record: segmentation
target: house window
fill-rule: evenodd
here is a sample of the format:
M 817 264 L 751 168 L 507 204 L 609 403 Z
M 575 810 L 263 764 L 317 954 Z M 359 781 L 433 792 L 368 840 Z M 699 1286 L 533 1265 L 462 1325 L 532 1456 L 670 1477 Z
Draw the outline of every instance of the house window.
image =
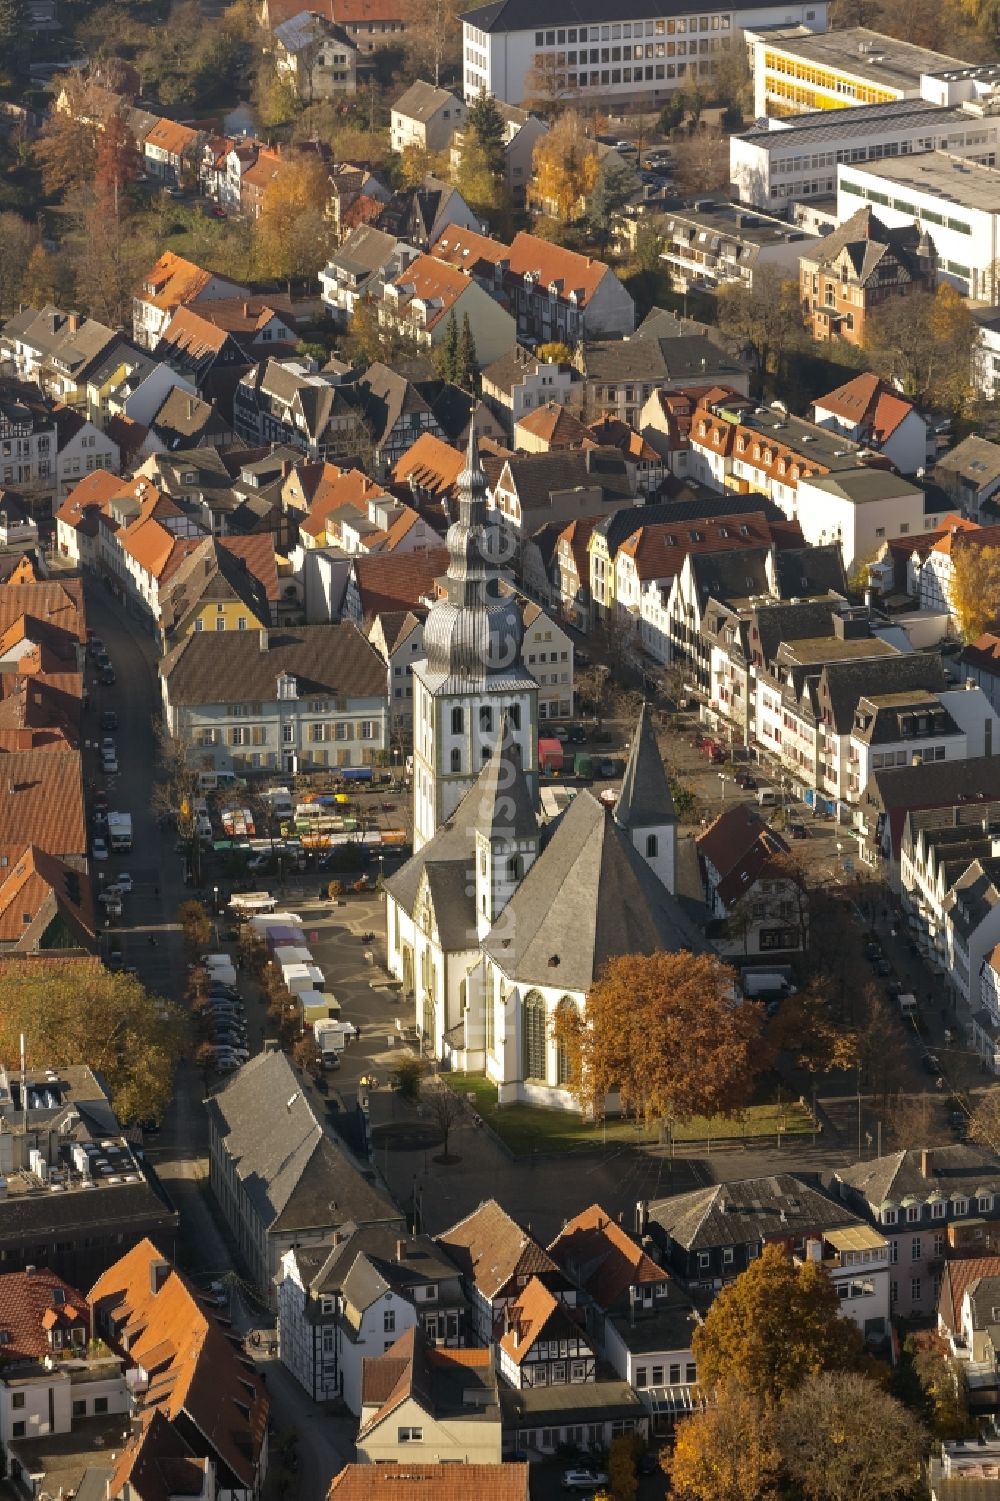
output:
M 956 1198 L 953 1202 L 954 1211 L 955 1215 L 961 1215 L 966 1213 L 968 1208 L 968 1203 L 966 1199 L 962 1198 Z
M 646 857 L 651 859 L 657 857 L 658 851 L 658 838 L 654 833 L 646 836 Z
M 331 1354 L 335 1352 L 336 1344 L 336 1330 L 331 1327 L 322 1329 L 322 1349 L 324 1354 Z
M 226 621 L 224 616 L 216 618 L 216 632 L 225 632 L 226 628 Z
M 451 716 L 451 730 L 452 734 L 462 734 L 464 730 L 464 713 L 461 706 L 456 706 L 452 709 Z
M 524 1064 L 524 1075 L 526 1079 L 537 1079 L 544 1080 L 546 1076 L 546 1016 L 544 999 L 538 991 L 531 991 L 526 995 L 523 1006 Z
M 86 1400 L 74 1400 L 72 1404 L 72 1415 L 74 1418 L 86 1416 L 87 1408 Z
M 457 773 L 461 771 L 461 751 L 457 748 L 453 748 L 450 754 L 450 768 L 452 773 Z
M 942 1232 L 934 1236 L 933 1245 L 933 1254 L 935 1258 L 943 1256 L 945 1249 L 945 1236 Z
M 921 1298 L 921 1278 L 913 1278 L 911 1281 L 911 1301 L 915 1303 L 919 1302 Z
M 22 1420 L 13 1423 L 12 1428 L 12 1438 L 23 1438 L 26 1434 L 26 1422 Z
M 635 1378 L 635 1385 L 637 1389 L 645 1389 L 648 1384 L 648 1371 L 646 1367 L 636 1367 Z
M 195 620 L 194 627 L 195 633 L 204 631 L 204 620 L 200 617 Z
M 706 1251 L 700 1251 L 698 1254 L 698 1267 L 700 1271 L 708 1270 L 710 1264 L 710 1253 Z
M 920 1236 L 915 1236 L 911 1242 L 911 1260 L 916 1261 L 920 1260 L 922 1256 L 922 1240 Z
M 695 1384 L 697 1377 L 696 1363 L 692 1362 L 687 1362 L 685 1368 L 685 1380 L 687 1384 Z
M 94 1401 L 94 1415 L 108 1414 L 108 1397 L 96 1397 Z
M 908 1223 L 918 1222 L 921 1216 L 921 1206 L 917 1204 L 912 1204 L 907 1206 L 906 1217 Z
M 982 1195 L 977 1198 L 977 1209 L 979 1213 L 988 1213 L 992 1207 L 992 1195 Z
M 25 1392 L 16 1392 L 12 1394 L 12 1402 L 11 1404 L 13 1409 L 23 1409 L 25 1406 Z
M 898 1211 L 894 1208 L 884 1208 L 882 1212 L 882 1222 L 887 1225 L 896 1225 L 898 1217 Z
M 940 1219 L 945 1217 L 946 1211 L 946 1204 L 944 1200 L 935 1200 L 931 1206 L 932 1219 Z
M 399 1427 L 397 1431 L 398 1443 L 416 1442 L 421 1442 L 423 1438 L 422 1428 L 418 1427 Z
M 395 1309 L 385 1309 L 383 1316 L 384 1333 L 395 1333 Z

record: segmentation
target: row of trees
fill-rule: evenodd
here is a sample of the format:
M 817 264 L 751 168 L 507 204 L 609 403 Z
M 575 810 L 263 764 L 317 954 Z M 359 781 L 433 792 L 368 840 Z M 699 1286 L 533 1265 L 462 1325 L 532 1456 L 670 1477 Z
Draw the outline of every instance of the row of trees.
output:
M 794 1267 L 781 1245 L 768 1245 L 745 1273 L 719 1294 L 691 1340 L 706 1408 L 680 1424 L 675 1449 L 666 1463 L 673 1491 L 685 1501 L 758 1501 L 784 1494 L 815 1501 L 877 1501 L 910 1493 L 917 1484 L 927 1439 L 919 1421 L 885 1387 L 883 1369 L 868 1359 L 856 1327 L 840 1315 L 836 1290 L 823 1268 L 810 1260 Z

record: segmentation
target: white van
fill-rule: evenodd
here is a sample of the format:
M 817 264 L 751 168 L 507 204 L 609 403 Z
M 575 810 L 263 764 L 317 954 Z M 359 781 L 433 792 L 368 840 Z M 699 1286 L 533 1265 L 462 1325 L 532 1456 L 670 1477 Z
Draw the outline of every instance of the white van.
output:
M 778 791 L 772 788 L 762 788 L 757 791 L 756 800 L 758 806 L 765 807 L 775 806 L 779 804 L 780 798 Z

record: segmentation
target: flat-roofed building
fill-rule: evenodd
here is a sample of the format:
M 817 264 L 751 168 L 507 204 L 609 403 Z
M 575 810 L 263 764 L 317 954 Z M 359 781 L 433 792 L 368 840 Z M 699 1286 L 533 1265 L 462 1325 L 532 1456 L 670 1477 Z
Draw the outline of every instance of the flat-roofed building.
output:
M 774 270 L 785 279 L 797 279 L 802 242 L 812 237 L 803 230 L 771 217 L 749 212 L 730 203 L 698 199 L 693 208 L 672 210 L 663 216 L 661 260 L 668 266 L 672 283 L 679 291 L 694 287 L 714 287 L 729 282 L 741 282 L 750 287 L 762 271 Z
M 819 110 L 786 118 L 769 118 L 766 124 L 730 137 L 730 173 L 733 195 L 743 204 L 781 212 L 789 201 L 812 200 L 836 193 L 838 164 L 860 163 L 904 156 L 930 149 L 941 149 L 994 166 L 1000 130 L 1000 116 L 984 116 L 963 108 L 934 104 L 922 98 L 905 98 L 891 102 L 865 105 L 849 110 Z
M 812 110 L 839 110 L 857 105 L 882 104 L 921 96 L 922 76 L 967 68 L 960 60 L 859 26 L 826 32 L 817 28 L 807 31 L 800 25 L 788 25 L 779 30 L 763 31 L 747 36 L 754 78 L 755 116 L 796 115 Z

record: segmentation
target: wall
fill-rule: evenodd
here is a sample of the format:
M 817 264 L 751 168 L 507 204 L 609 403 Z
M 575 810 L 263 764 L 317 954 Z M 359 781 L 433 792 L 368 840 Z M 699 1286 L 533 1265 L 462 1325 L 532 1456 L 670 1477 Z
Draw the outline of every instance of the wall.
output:
M 495 1422 L 479 1415 L 463 1421 L 459 1417 L 438 1422 L 413 1399 L 406 1399 L 372 1432 L 358 1441 L 357 1456 L 358 1463 L 399 1462 L 429 1462 L 499 1463 L 501 1458 L 501 1425 L 498 1416 Z M 419 1429 L 423 1437 L 418 1441 L 399 1442 L 398 1433 L 403 1428 Z

